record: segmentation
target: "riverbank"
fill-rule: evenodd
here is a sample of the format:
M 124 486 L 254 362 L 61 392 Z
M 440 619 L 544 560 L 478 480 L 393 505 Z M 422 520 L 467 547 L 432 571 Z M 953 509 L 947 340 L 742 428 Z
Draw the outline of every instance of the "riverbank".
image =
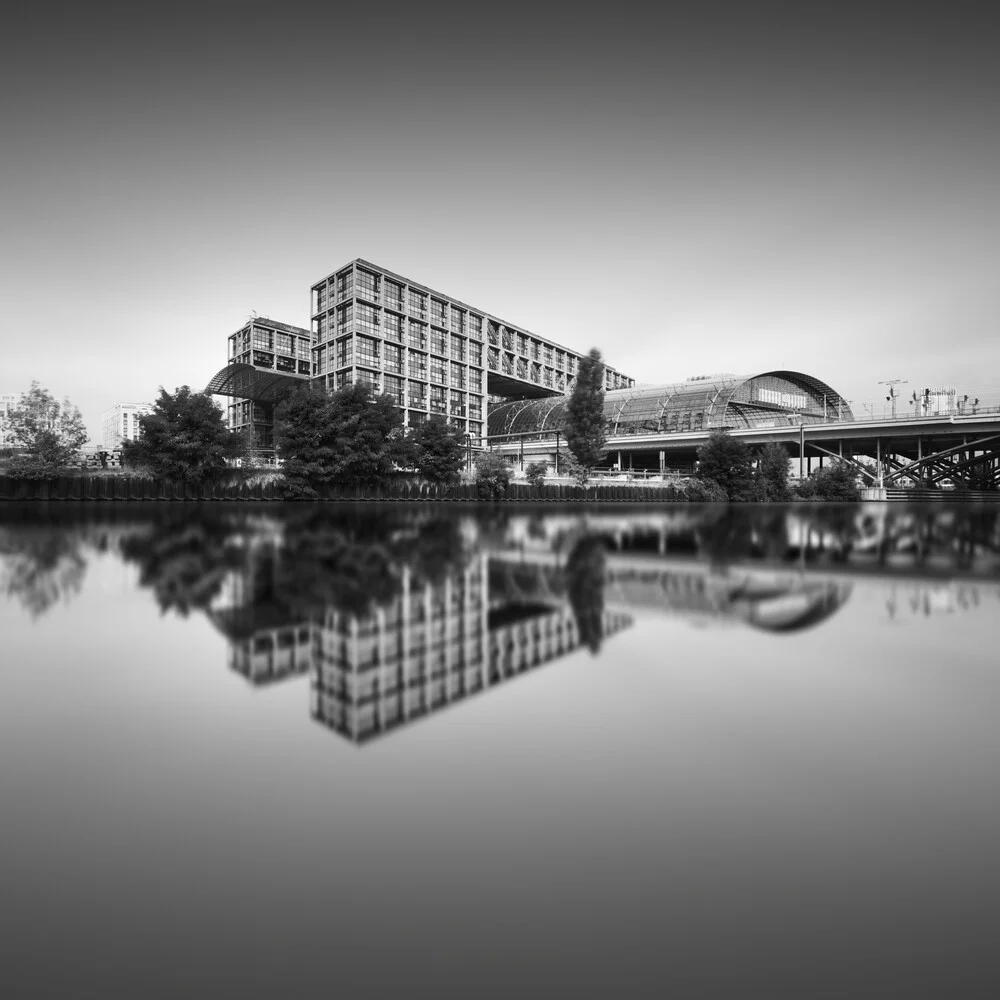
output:
M 286 501 L 284 484 L 279 482 L 259 483 L 255 485 L 206 485 L 196 486 L 133 476 L 103 476 L 64 476 L 49 480 L 19 480 L 0 475 L 0 500 L 19 501 Z M 563 484 L 548 484 L 537 487 L 522 483 L 510 483 L 500 501 L 683 502 L 703 499 L 673 485 L 649 486 L 622 484 L 583 487 Z M 478 502 L 489 499 L 475 483 L 444 485 L 405 482 L 373 486 L 325 486 L 316 499 L 331 501 L 382 501 L 429 500 Z

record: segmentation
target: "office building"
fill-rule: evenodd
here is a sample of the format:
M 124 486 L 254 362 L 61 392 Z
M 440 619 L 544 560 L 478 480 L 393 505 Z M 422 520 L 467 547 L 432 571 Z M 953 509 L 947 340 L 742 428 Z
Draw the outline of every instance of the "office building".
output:
M 151 404 L 119 403 L 104 411 L 102 423 L 102 444 L 105 451 L 114 451 L 120 449 L 124 441 L 135 441 L 140 434 L 139 418 L 152 412 L 153 408 Z
M 489 404 L 501 400 L 566 396 L 571 390 L 582 354 L 527 331 L 474 306 L 358 258 L 311 286 L 311 327 L 308 331 L 256 317 L 230 337 L 229 364 L 212 379 L 206 391 L 242 401 L 230 405 L 230 426 L 234 431 L 252 425 L 257 449 L 273 448 L 273 407 L 296 383 L 309 378 L 332 391 L 354 383 L 366 383 L 376 392 L 391 396 L 404 414 L 405 425 L 413 427 L 437 413 L 468 434 L 475 448 L 485 439 Z M 633 388 L 635 380 L 606 365 L 604 382 L 608 390 Z M 307 339 L 311 354 L 308 365 L 304 356 Z M 277 350 L 279 333 L 287 352 Z

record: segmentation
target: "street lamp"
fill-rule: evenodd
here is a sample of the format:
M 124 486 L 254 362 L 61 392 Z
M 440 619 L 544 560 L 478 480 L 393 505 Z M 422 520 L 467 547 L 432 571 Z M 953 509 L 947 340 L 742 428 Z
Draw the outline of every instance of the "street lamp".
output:
M 787 414 L 790 423 L 793 423 L 795 419 L 799 420 L 799 476 L 800 482 L 804 477 L 804 454 L 805 426 L 804 415 L 798 412 Z

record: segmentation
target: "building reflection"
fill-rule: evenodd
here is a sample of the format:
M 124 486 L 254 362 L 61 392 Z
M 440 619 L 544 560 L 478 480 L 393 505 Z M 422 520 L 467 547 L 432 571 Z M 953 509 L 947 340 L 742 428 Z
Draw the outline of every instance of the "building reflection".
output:
M 632 621 L 626 612 L 604 610 L 602 594 L 585 592 L 577 598 L 590 610 L 581 630 L 579 612 L 564 585 L 559 593 L 523 600 L 516 595 L 490 592 L 490 555 L 480 550 L 442 574 L 429 574 L 404 563 L 399 568 L 398 586 L 367 611 L 329 605 L 319 614 L 298 618 L 273 584 L 280 575 L 284 543 L 276 533 L 246 546 L 244 567 L 232 574 L 209 617 L 230 641 L 230 667 L 256 686 L 306 674 L 310 677 L 310 709 L 313 718 L 354 742 L 361 743 L 544 665 L 626 628 Z M 602 590 L 602 581 L 584 577 L 578 588 Z

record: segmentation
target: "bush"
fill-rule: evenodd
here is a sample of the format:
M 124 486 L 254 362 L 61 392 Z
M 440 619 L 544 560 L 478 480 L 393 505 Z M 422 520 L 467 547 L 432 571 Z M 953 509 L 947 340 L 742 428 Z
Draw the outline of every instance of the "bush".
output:
M 730 500 L 744 500 L 750 498 L 752 479 L 752 454 L 748 445 L 740 439 L 733 438 L 723 429 L 711 433 L 707 441 L 698 449 L 696 477 L 703 482 L 713 481 L 722 489 Z
M 14 479 L 35 480 L 43 480 L 55 478 L 61 473 L 63 467 L 59 463 L 51 461 L 38 454 L 22 454 L 11 458 L 7 465 L 6 474 Z
M 502 498 L 506 494 L 511 476 L 511 468 L 500 454 L 496 452 L 483 452 L 477 458 L 475 464 L 475 475 L 480 497 L 484 499 L 496 500 Z
M 560 472 L 564 475 L 568 476 L 573 480 L 576 485 L 583 487 L 587 486 L 590 476 L 591 469 L 581 463 L 574 455 L 570 453 L 562 456 L 560 460 Z
M 534 487 L 541 487 L 544 483 L 546 474 L 548 470 L 548 465 L 543 462 L 535 462 L 529 464 L 526 469 L 526 477 L 529 484 Z
M 861 492 L 858 482 L 858 472 L 849 462 L 836 461 L 833 463 L 815 472 L 797 486 L 794 491 L 795 497 L 806 500 L 854 502 L 860 500 Z

